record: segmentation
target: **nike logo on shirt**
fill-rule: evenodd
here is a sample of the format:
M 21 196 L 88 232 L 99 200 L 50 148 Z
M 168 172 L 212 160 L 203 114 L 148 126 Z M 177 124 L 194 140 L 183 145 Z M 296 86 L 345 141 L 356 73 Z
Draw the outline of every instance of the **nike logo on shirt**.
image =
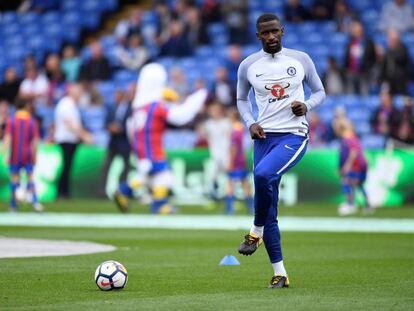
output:
M 265 74 L 263 73 L 261 74 L 256 74 L 256 77 L 259 77 Z
M 295 150 L 289 146 L 285 144 L 284 147 L 291 150 Z

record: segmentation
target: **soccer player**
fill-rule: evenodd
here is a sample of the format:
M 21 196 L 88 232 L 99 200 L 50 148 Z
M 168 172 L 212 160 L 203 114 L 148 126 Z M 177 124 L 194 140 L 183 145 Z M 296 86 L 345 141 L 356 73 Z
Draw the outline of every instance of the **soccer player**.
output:
M 170 89 L 166 89 L 167 77 L 166 71 L 162 65 L 155 63 L 151 63 L 144 66 L 141 70 L 138 81 L 136 94 L 132 105 L 133 113 L 128 122 L 127 126 L 132 148 L 138 159 L 138 166 L 139 179 L 129 183 L 122 183 L 114 195 L 115 204 L 124 212 L 128 211 L 128 201 L 133 195 L 133 189 L 146 184 L 151 188 L 152 194 L 151 213 L 170 213 L 174 210 L 169 203 L 168 198 L 172 184 L 172 175 L 168 165 L 163 144 L 163 137 L 168 123 L 178 126 L 184 125 L 192 120 L 202 108 L 207 97 L 207 89 L 201 89 L 188 96 L 182 104 L 171 104 L 167 102 L 178 100 L 178 95 Z
M 24 169 L 27 176 L 27 189 L 32 195 L 32 203 L 35 211 L 39 212 L 43 211 L 43 207 L 38 201 L 33 180 L 33 169 L 36 158 L 37 145 L 39 140 L 39 130 L 37 122 L 31 115 L 29 111 L 28 102 L 21 99 L 16 102 L 17 111 L 14 115 L 9 117 L 6 124 L 6 131 L 4 139 L 4 151 L 8 152 L 10 148 L 9 157 L 9 168 L 11 176 L 11 188 L 10 211 L 17 212 L 16 191 L 19 187 L 21 170 Z
M 240 65 L 238 71 L 237 104 L 241 116 L 249 129 L 251 136 L 254 140 L 254 185 L 255 189 L 254 202 L 255 212 L 254 221 L 250 231 L 245 237 L 239 248 L 239 253 L 246 255 L 252 255 L 264 240 L 265 245 L 274 270 L 274 275 L 269 283 L 269 288 L 280 288 L 289 286 L 288 275 L 284 267 L 277 216 L 278 208 L 278 189 L 282 176 L 302 158 L 307 147 L 308 137 L 308 123 L 305 116 L 306 112 L 320 104 L 325 99 L 325 91 L 311 59 L 306 53 L 282 47 L 282 40 L 284 29 L 278 17 L 272 14 L 263 14 L 256 21 L 257 37 L 261 42 L 263 49 L 247 57 Z M 257 120 L 254 119 L 248 97 L 249 89 L 253 89 L 258 110 Z M 304 96 L 303 81 L 309 86 L 311 91 L 310 99 L 305 100 Z
M 228 114 L 232 127 L 230 146 L 230 150 L 229 154 L 230 156 L 228 170 L 228 180 L 226 200 L 226 214 L 232 214 L 234 210 L 234 190 L 236 181 L 240 181 L 242 186 L 245 198 L 245 202 L 248 209 L 249 213 L 254 214 L 253 199 L 251 191 L 251 186 L 247 178 L 247 165 L 243 140 L 244 136 L 244 127 L 240 121 L 240 117 L 236 108 L 229 108 Z
M 335 132 L 341 141 L 340 150 L 340 160 L 339 164 L 340 168 L 341 180 L 342 189 L 346 197 L 346 203 L 340 205 L 338 212 L 341 216 L 353 214 L 357 212 L 358 210 L 355 204 L 355 194 L 356 190 L 360 190 L 365 200 L 365 213 L 372 213 L 373 210 L 369 203 L 367 194 L 364 188 L 364 183 L 366 179 L 367 171 L 367 163 L 362 147 L 358 138 L 354 131 L 352 124 L 349 120 L 344 119 L 336 124 Z

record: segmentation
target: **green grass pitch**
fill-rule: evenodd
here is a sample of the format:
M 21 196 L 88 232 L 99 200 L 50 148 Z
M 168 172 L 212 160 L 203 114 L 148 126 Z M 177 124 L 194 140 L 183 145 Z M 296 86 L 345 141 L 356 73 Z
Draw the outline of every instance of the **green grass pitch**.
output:
M 199 231 L 181 230 L 36 228 L 0 227 L 0 236 L 40 238 L 91 241 L 114 245 L 118 248 L 115 252 L 90 255 L 15 259 L 0 259 L 0 310 L 414 310 L 414 234 L 344 233 L 290 232 L 282 233 L 285 262 L 291 281 L 291 289 L 272 290 L 265 288 L 273 273 L 263 246 L 251 257 L 236 256 L 241 261 L 241 266 L 219 266 L 219 262 L 224 255 L 235 253 L 245 231 Z M 95 284 L 92 276 L 98 263 L 111 259 L 118 260 L 126 266 L 129 276 L 128 284 L 124 290 L 112 292 L 101 292 Z M 384 213 L 391 217 L 412 217 L 412 208 L 401 211 L 379 211 L 377 217 L 384 217 Z M 309 205 L 297 208 L 285 209 L 284 214 L 312 215 Z M 65 202 L 51 208 L 63 211 Z M 108 212 L 104 204 L 97 209 Z M 322 214 L 315 206 L 315 213 Z M 75 209 L 82 205 L 82 200 Z

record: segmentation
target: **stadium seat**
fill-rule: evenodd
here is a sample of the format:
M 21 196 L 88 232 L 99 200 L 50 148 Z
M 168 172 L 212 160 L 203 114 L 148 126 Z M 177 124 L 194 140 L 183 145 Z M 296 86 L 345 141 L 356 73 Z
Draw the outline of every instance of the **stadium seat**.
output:
M 365 149 L 383 149 L 385 145 L 385 137 L 381 135 L 371 134 L 367 135 L 363 135 L 361 140 L 362 144 Z

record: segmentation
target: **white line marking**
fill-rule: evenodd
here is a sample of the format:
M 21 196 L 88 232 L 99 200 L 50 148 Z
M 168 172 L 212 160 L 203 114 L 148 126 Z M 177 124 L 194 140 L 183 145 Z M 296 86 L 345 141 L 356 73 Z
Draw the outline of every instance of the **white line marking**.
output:
M 94 214 L 52 213 L 36 214 L 38 213 L 22 213 L 18 214 L 0 213 L 0 226 L 57 227 L 82 227 L 105 228 L 152 228 L 175 229 L 228 230 L 246 230 L 250 229 L 253 218 L 249 216 L 199 215 L 173 215 L 169 216 L 149 215 Z M 347 232 L 373 232 L 396 233 L 414 233 L 414 219 L 381 219 L 371 218 L 367 219 L 359 218 L 311 217 L 299 217 L 288 216 L 278 218 L 281 231 Z

